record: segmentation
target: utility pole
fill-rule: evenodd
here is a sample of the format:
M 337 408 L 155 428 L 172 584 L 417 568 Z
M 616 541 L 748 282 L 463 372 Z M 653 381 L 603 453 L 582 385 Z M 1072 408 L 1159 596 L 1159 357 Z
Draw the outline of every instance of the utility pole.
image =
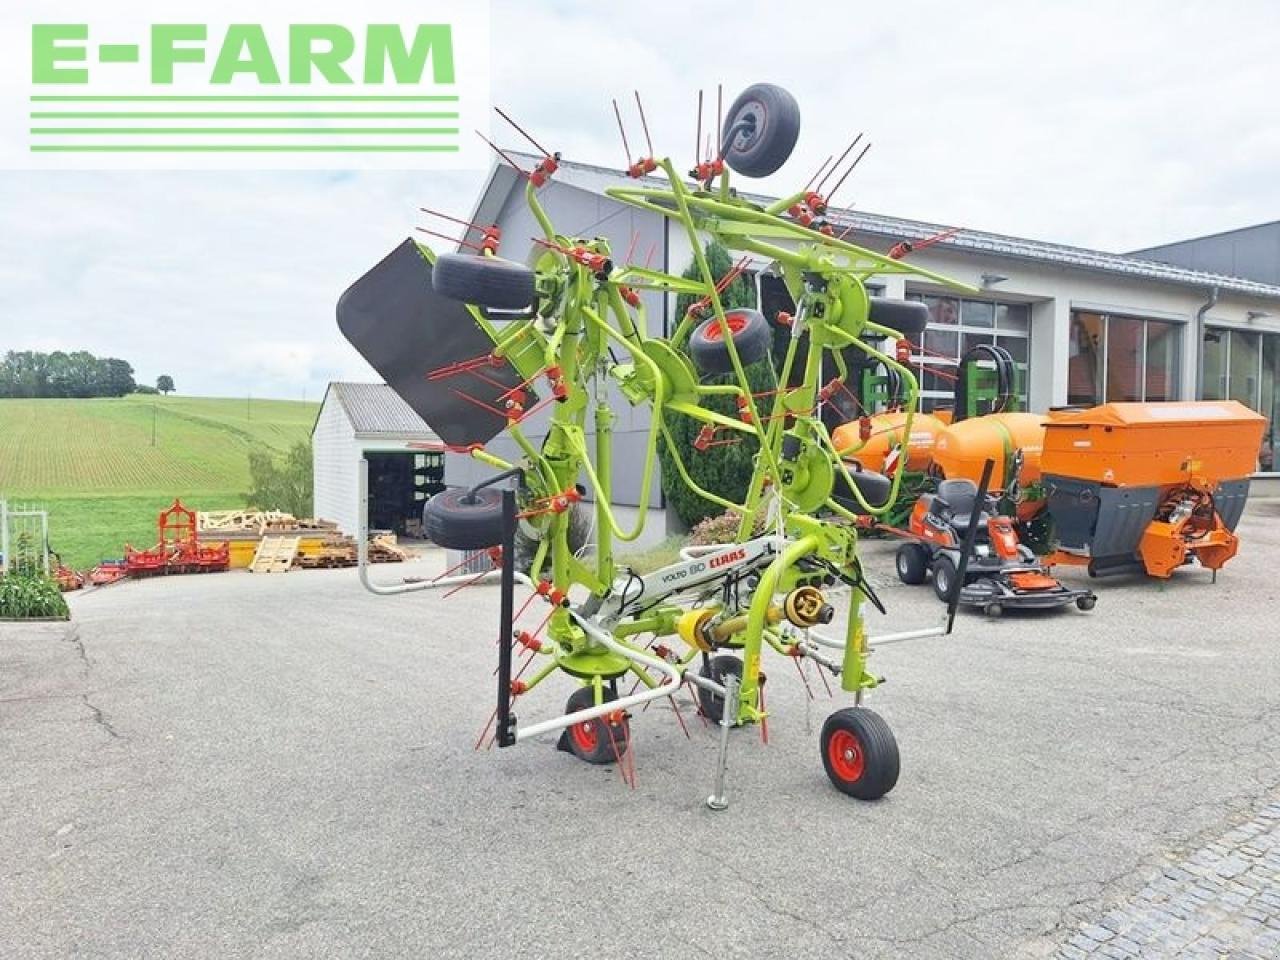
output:
M 246 419 L 251 421 L 251 393 L 247 394 L 246 401 Z

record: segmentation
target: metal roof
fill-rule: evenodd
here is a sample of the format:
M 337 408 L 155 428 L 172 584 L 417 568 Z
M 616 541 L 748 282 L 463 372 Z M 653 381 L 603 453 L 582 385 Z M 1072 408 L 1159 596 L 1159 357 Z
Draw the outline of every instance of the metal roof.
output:
M 963 229 L 937 244 L 938 248 L 1059 265 L 1096 272 L 1194 287 L 1207 291 L 1212 288 L 1259 298 L 1280 300 L 1280 286 L 1246 279 L 1194 270 L 1131 256 L 968 229 Z M 852 232 L 899 240 L 918 240 L 937 235 L 948 228 L 941 225 L 893 217 L 856 210 L 831 208 L 826 216 L 838 228 L 852 227 Z M 619 170 L 574 161 L 562 160 L 556 177 L 562 182 L 591 192 L 603 193 L 606 187 L 638 183 Z M 508 154 L 528 169 L 541 158 L 516 150 L 508 150 Z M 777 198 L 740 191 L 741 196 L 756 203 L 768 204 Z M 664 178 L 644 177 L 644 181 L 657 185 L 665 183 Z M 485 189 L 486 193 L 497 180 L 492 173 Z
M 429 442 L 439 442 L 439 438 L 391 387 L 382 383 L 333 382 L 329 384 L 326 394 L 326 402 L 330 393 L 338 401 L 357 434 L 376 434 L 405 436 L 411 439 Z

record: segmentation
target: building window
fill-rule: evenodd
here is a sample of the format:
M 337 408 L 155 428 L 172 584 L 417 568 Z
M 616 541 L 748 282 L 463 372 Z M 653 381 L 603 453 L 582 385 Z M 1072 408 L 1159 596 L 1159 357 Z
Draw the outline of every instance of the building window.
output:
M 1077 406 L 1092 406 L 1106 402 L 1168 401 L 1177 398 L 1180 355 L 1180 325 L 1167 321 L 1073 310 L 1068 345 L 1068 403 Z
M 1263 334 L 1258 332 L 1209 327 L 1203 335 L 1201 360 L 1202 378 L 1201 398 L 1208 400 L 1235 399 L 1268 418 L 1259 455 L 1259 469 L 1264 472 L 1275 472 L 1277 468 L 1275 453 L 1277 437 L 1277 420 L 1280 416 L 1280 334 Z
M 1008 350 L 1023 374 L 1022 404 L 1026 406 L 1030 344 L 1030 309 L 1029 305 L 941 296 L 929 296 L 908 293 L 907 299 L 925 302 L 929 310 L 929 321 L 921 342 L 913 345 L 912 363 L 916 368 L 920 383 L 920 408 L 925 412 L 953 407 L 960 358 L 978 344 L 996 344 Z

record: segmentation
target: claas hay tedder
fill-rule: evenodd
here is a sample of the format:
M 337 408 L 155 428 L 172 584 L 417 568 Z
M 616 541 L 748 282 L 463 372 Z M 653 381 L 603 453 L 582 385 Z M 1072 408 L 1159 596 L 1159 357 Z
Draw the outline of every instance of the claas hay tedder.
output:
M 788 92 L 771 84 L 755 84 L 734 100 L 717 132 L 718 144 L 683 176 L 668 158 L 627 156 L 627 172 L 637 183 L 608 191 L 625 205 L 665 217 L 686 234 L 699 275 L 691 279 L 621 260 L 604 237 L 561 234 L 539 197 L 555 174 L 560 156 L 549 152 L 525 177 L 525 200 L 539 230 L 527 264 L 497 256 L 498 228 L 474 225 L 473 253 L 436 254 L 410 239 L 347 291 L 337 309 L 342 332 L 453 451 L 492 467 L 495 475 L 473 488 L 448 490 L 430 499 L 423 516 L 429 535 L 442 546 L 490 554 L 500 571 L 391 586 L 366 584 L 380 593 L 463 586 L 475 580 L 500 579 L 498 699 L 488 730 L 501 748 L 554 731 L 563 749 L 588 762 L 634 767 L 629 726 L 634 708 L 691 689 L 704 715 L 721 724 L 713 808 L 722 808 L 729 727 L 765 724 L 761 661 L 764 649 L 837 677 L 854 704 L 831 713 L 822 727 L 819 753 L 828 778 L 842 792 L 869 801 L 893 789 L 900 771 L 897 743 L 886 721 L 861 702 L 883 680 L 869 670 L 863 603 L 880 604 L 859 561 L 857 516 L 881 514 L 901 482 L 846 468 L 820 415 L 821 400 L 840 384 L 822 382 L 825 362 L 848 374 L 839 355 L 852 348 L 894 371 L 903 382 L 905 426 L 916 410 L 916 377 L 884 345 L 924 328 L 924 305 L 869 297 L 865 283 L 871 276 L 906 272 L 961 290 L 965 285 L 838 239 L 824 217 L 832 190 L 823 195 L 826 177 L 772 204 L 751 203 L 731 187 L 730 176 L 766 177 L 784 165 L 799 135 L 799 109 Z M 614 558 L 614 543 L 636 540 L 643 531 L 659 443 L 666 445 L 680 480 L 742 521 L 732 542 L 684 550 L 679 561 L 642 576 Z M 771 358 L 772 334 L 759 311 L 725 309 L 702 247 L 708 237 L 783 278 L 797 307 L 773 391 L 753 392 L 745 367 Z M 697 486 L 668 424 L 676 414 L 696 419 L 706 436 L 754 444 L 754 469 L 742 503 Z M 613 508 L 613 428 L 617 396 L 649 412 L 637 518 L 624 526 Z M 562 714 L 532 724 L 516 718 L 520 698 L 553 675 L 567 675 L 577 685 Z M 698 298 L 668 338 L 649 334 L 644 295 Z M 569 545 L 570 516 L 579 500 L 594 516 L 594 555 L 582 556 Z M 530 562 L 516 568 L 513 546 L 516 527 L 536 545 Z M 518 457 L 499 457 L 488 445 L 501 432 L 513 442 Z M 927 627 L 876 638 L 883 641 L 941 634 L 945 627 Z M 850 606 L 839 627 L 832 592 L 847 587 Z M 717 412 L 706 403 L 712 397 L 730 397 L 738 415 Z M 517 623 L 529 609 L 546 611 L 533 629 Z M 764 534 L 753 532 L 759 515 L 768 516 Z M 530 594 L 517 607 L 516 584 Z

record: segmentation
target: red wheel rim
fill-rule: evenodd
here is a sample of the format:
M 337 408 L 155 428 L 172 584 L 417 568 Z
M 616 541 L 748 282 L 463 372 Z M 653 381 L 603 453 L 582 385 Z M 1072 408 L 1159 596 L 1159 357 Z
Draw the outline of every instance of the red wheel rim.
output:
M 576 747 L 583 752 L 588 753 L 594 752 L 598 745 L 597 720 L 588 720 L 574 725 L 570 729 L 570 735 Z
M 740 312 L 731 312 L 725 314 L 725 323 L 728 327 L 731 334 L 736 335 L 746 328 L 746 316 Z M 708 323 L 704 334 L 706 340 L 713 341 L 722 341 L 722 326 L 718 320 L 714 318 Z
M 834 731 L 828 742 L 828 759 L 832 770 L 840 780 L 849 783 L 856 782 L 863 775 L 865 764 L 864 753 L 859 740 L 852 732 L 843 729 Z

